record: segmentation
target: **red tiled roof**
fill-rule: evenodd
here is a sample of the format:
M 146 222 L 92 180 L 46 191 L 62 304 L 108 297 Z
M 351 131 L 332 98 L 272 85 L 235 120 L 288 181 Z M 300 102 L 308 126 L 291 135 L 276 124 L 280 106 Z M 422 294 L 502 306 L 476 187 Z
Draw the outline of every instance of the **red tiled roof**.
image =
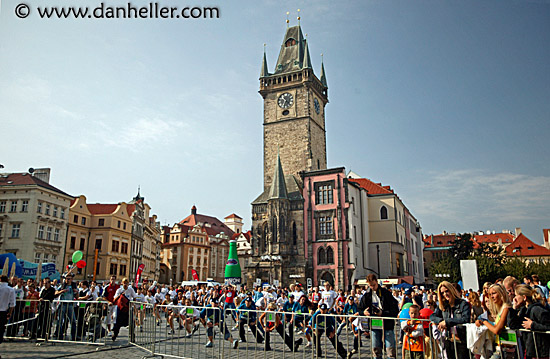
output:
M 524 235 L 520 234 L 513 242 L 513 243 L 506 247 L 506 254 L 509 256 L 527 257 L 534 256 L 550 256 L 550 250 L 542 246 L 535 244 Z
M 106 214 L 110 214 L 114 212 L 117 208 L 119 204 L 102 204 L 96 203 L 98 204 L 87 204 L 88 210 L 89 210 L 91 214 L 95 215 Z
M 0 177 L 0 186 L 18 186 L 25 185 L 23 186 L 34 185 L 39 186 L 67 196 L 74 197 L 70 195 L 51 185 L 28 173 L 14 173 L 6 175 L 8 177 Z
M 215 235 L 223 232 L 230 237 L 235 233 L 227 226 L 217 218 L 205 215 L 197 214 L 192 214 L 187 217 L 178 223 L 193 227 L 198 224 L 204 227 L 208 235 Z M 211 226 L 206 226 L 207 223 Z
M 391 188 L 390 186 L 382 186 L 381 183 L 376 183 L 371 181 L 371 180 L 364 178 L 349 178 L 348 180 L 350 181 L 358 184 L 368 192 L 368 194 L 393 194 L 394 192 Z
M 134 204 L 127 204 L 127 211 L 129 216 L 130 216 L 134 213 L 136 205 Z
M 242 219 L 242 218 L 234 213 L 224 218 L 225 219 L 231 218 L 235 218 Z
M 514 235 L 510 233 L 497 233 L 493 234 L 479 235 L 474 235 L 474 240 L 478 243 L 498 243 L 499 239 L 501 239 L 502 244 L 508 244 L 512 243 L 514 239 Z
M 439 235 L 432 235 L 426 236 L 423 240 L 426 248 L 448 247 L 452 245 L 452 241 L 455 240 L 456 236 L 455 234 L 441 234 Z M 432 244 L 433 241 L 433 246 Z

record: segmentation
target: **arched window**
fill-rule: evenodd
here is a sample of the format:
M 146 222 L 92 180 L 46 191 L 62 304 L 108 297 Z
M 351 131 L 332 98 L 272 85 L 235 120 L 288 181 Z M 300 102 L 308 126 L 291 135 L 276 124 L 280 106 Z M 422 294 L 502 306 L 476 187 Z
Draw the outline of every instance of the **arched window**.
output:
M 296 223 L 294 222 L 292 226 L 292 235 L 293 245 L 297 245 L 297 232 Z
M 273 236 L 272 241 L 273 243 L 278 241 L 278 233 L 277 222 L 277 218 L 275 215 L 272 220 L 272 232 Z
M 317 264 L 319 265 L 323 265 L 326 263 L 326 259 L 325 250 L 323 247 L 320 247 L 318 251 Z
M 331 285 L 334 285 L 334 279 L 331 273 L 327 272 L 325 272 L 321 277 L 321 283 L 319 284 L 323 285 L 323 284 L 328 281 Z
M 383 219 L 388 219 L 388 211 L 386 207 L 384 206 L 382 206 L 380 210 L 380 217 L 383 221 Z
M 328 247 L 326 253 L 326 263 L 329 264 L 334 264 L 334 253 L 332 247 Z

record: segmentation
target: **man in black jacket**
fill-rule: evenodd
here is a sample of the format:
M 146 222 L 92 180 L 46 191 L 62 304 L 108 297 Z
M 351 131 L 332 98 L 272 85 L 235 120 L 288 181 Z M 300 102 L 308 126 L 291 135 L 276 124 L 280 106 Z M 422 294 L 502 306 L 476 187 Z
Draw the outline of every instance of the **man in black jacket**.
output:
M 368 289 L 361 299 L 358 308 L 358 312 L 362 315 L 373 317 L 396 318 L 399 312 L 397 300 L 393 296 L 390 291 L 384 288 L 379 285 L 377 276 L 373 274 L 368 274 L 367 279 Z M 371 332 L 373 356 L 377 359 L 382 359 L 383 355 L 383 349 L 382 340 L 384 340 L 388 358 L 396 358 L 395 332 L 394 334 L 395 323 L 395 319 L 386 319 L 382 320 L 383 324 L 379 326 L 381 320 L 372 319 L 371 322 Z

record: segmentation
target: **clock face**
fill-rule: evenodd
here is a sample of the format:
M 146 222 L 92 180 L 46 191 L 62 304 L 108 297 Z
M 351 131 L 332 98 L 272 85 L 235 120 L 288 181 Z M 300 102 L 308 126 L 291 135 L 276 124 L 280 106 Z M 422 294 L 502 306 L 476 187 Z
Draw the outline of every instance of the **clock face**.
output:
M 293 98 L 292 94 L 288 93 L 283 93 L 278 99 L 278 104 L 281 108 L 286 109 L 287 109 L 293 105 Z
M 320 106 L 319 102 L 317 98 L 315 98 L 314 101 L 314 107 L 317 114 L 321 113 L 320 112 Z

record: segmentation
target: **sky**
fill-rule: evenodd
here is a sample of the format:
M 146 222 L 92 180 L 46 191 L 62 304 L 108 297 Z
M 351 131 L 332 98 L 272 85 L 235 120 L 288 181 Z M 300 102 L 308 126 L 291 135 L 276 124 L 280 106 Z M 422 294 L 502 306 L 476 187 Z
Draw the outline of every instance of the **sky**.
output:
M 269 69 L 273 71 L 286 28 L 287 10 L 291 26 L 299 22 L 307 36 L 315 74 L 319 75 L 322 53 L 331 101 L 326 105 L 327 153 L 329 168 L 343 166 L 369 179 L 391 186 L 419 221 L 425 234 L 522 228 L 524 235 L 541 244 L 543 228 L 550 228 L 550 0 L 418 0 L 310 1 L 194 0 L 160 1 L 163 6 L 218 6 L 221 15 L 215 19 L 40 19 L 35 6 L 98 6 L 100 1 L 28 1 L 30 15 L 22 20 L 13 13 L 20 0 L 0 0 L 0 160 L 5 172 L 21 172 L 31 168 L 51 167 L 51 184 L 72 195 L 85 195 L 90 203 L 113 203 L 132 200 L 141 186 L 141 192 L 162 224 L 172 224 L 186 217 L 194 204 L 200 213 L 222 218 L 234 212 L 243 218 L 247 230 L 251 223 L 251 203 L 263 190 L 263 102 L 258 92 L 260 67 L 265 44 Z M 126 4 L 123 0 L 103 0 L 107 6 Z M 148 5 L 144 0 L 132 3 L 136 6 Z

